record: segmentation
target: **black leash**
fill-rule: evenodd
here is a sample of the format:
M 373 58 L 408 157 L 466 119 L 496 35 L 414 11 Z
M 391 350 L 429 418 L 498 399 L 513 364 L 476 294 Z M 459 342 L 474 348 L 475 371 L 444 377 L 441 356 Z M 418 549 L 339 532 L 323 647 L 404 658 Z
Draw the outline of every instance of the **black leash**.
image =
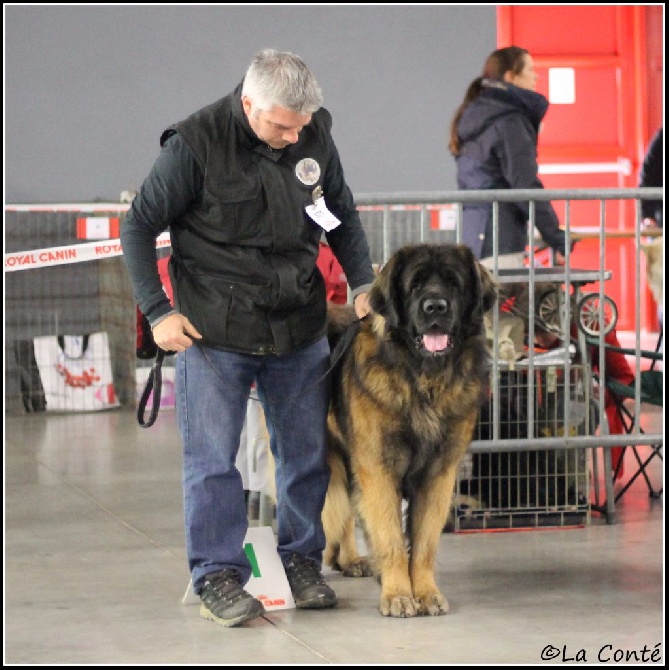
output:
M 141 427 L 147 428 L 153 425 L 159 412 L 162 387 L 162 366 L 165 356 L 175 354 L 171 351 L 167 352 L 159 347 L 142 394 L 138 404 L 137 415 L 138 422 Z M 348 325 L 337 342 L 330 355 L 330 366 L 326 372 L 313 386 L 320 384 L 332 371 L 352 341 L 360 327 L 361 319 L 357 319 Z M 153 398 L 152 405 L 148 420 L 144 418 L 149 397 L 153 391 Z
M 165 356 L 174 354 L 174 351 L 167 352 L 160 348 L 158 348 L 155 360 L 150 372 L 142 395 L 138 404 L 137 415 L 138 424 L 142 427 L 147 428 L 153 425 L 157 417 L 160 406 L 162 386 L 162 366 Z M 153 390 L 153 399 L 151 411 L 148 420 L 144 420 L 147 402 Z
M 330 358 L 330 367 L 326 374 L 326 377 L 332 371 L 343 354 L 349 346 L 357 332 L 359 331 L 362 321 L 365 317 L 362 319 L 358 318 L 350 323 L 343 332 L 341 336 L 336 343 L 334 348 L 331 353 Z

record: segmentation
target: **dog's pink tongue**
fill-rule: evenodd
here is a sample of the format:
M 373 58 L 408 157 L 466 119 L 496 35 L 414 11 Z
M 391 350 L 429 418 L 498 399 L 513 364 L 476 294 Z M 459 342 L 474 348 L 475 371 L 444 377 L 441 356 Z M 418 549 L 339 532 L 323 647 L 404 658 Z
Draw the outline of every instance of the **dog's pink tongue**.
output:
M 423 344 L 425 348 L 429 351 L 433 353 L 447 348 L 449 344 L 449 335 L 433 335 L 427 334 L 423 336 Z

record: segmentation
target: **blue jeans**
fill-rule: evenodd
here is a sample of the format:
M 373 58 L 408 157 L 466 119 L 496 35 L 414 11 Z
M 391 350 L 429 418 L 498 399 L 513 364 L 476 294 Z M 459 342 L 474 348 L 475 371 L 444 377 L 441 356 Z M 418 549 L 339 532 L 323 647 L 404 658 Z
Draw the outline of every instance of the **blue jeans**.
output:
M 229 352 L 195 345 L 176 355 L 177 417 L 183 443 L 183 488 L 187 555 L 195 592 L 199 592 L 203 578 L 208 573 L 229 568 L 237 568 L 246 584 L 252 569 L 243 548 L 248 522 L 241 474 L 235 465 L 250 389 L 254 379 L 265 413 L 276 470 L 278 552 L 284 561 L 293 551 L 311 558 L 320 565 L 325 544 L 321 515 L 329 479 L 329 470 L 326 463 L 326 422 L 330 391 L 328 342 L 325 337 L 315 343 L 293 353 L 281 356 L 258 356 Z

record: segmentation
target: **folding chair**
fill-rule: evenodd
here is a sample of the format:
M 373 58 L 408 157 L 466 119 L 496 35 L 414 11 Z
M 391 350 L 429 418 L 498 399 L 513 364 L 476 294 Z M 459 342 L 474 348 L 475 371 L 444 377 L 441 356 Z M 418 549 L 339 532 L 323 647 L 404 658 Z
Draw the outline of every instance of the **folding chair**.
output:
M 655 351 L 640 350 L 640 357 L 650 362 L 649 369 L 639 371 L 635 380 L 628 385 L 614 379 L 606 379 L 604 385 L 615 405 L 616 411 L 627 435 L 632 433 L 635 423 L 639 423 L 639 433 L 645 433 L 628 401 L 635 401 L 637 384 L 639 385 L 640 403 L 659 407 L 663 407 L 663 370 L 655 370 L 655 362 L 663 360 L 660 348 L 662 333 L 659 334 L 658 345 Z M 616 504 L 640 475 L 644 478 L 651 498 L 659 498 L 663 492 L 663 485 L 656 489 L 651 482 L 647 470 L 649 463 L 656 457 L 663 461 L 662 451 L 663 443 L 650 444 L 650 454 L 643 459 L 638 445 L 623 446 L 613 476 L 614 481 L 619 478 L 627 449 L 632 449 L 637 465 L 637 469 L 615 495 Z M 629 356 L 636 356 L 636 350 L 634 349 L 605 345 L 607 349 Z

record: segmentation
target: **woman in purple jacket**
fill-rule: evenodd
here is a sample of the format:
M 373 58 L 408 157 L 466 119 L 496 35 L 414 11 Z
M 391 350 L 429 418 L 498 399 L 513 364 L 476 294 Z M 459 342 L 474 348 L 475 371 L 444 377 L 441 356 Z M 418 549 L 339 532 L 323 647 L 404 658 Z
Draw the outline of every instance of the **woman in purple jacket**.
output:
M 456 160 L 458 188 L 465 190 L 494 189 L 527 189 L 544 188 L 538 176 L 537 139 L 540 124 L 548 109 L 548 99 L 535 91 L 537 78 L 529 51 L 516 46 L 510 46 L 493 52 L 487 59 L 481 75 L 471 83 L 452 121 L 449 148 Z M 522 267 L 525 251 L 528 245 L 529 201 L 500 202 L 497 239 L 498 249 L 498 267 Z M 463 240 L 486 265 L 493 266 L 493 208 L 490 202 L 470 202 L 463 206 Z M 547 246 L 554 250 L 554 264 L 565 265 L 565 236 L 551 202 L 538 200 L 535 205 L 535 224 Z

